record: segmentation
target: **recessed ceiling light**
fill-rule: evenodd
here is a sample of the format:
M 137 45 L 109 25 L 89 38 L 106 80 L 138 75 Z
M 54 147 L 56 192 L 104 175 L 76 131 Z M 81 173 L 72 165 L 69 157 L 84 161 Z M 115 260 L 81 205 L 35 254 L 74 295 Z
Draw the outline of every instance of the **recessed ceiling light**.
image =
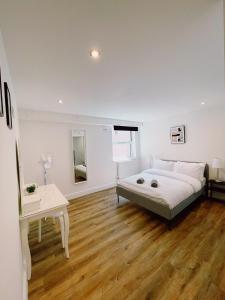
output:
M 59 105 L 60 104 L 63 104 L 63 101 L 62 100 L 58 100 Z
M 205 105 L 205 102 L 203 101 L 202 100 L 201 105 Z
M 98 59 L 100 57 L 101 53 L 102 52 L 98 49 L 96 48 L 92 48 L 94 49 L 91 49 L 90 54 L 91 57 L 95 59 Z

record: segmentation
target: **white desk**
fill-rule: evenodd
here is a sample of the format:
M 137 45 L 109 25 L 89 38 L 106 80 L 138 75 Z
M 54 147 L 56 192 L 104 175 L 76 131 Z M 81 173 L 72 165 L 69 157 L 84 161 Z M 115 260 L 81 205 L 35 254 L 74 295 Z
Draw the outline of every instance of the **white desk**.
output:
M 33 211 L 26 214 L 22 214 L 20 217 L 21 236 L 22 242 L 22 248 L 23 252 L 24 262 L 27 272 L 27 279 L 29 280 L 31 277 L 31 258 L 29 245 L 28 238 L 29 226 L 29 222 L 42 219 L 42 218 L 52 216 L 56 214 L 62 214 L 64 218 L 64 236 L 65 252 L 66 258 L 69 258 L 68 240 L 69 232 L 69 219 L 68 215 L 67 206 L 69 203 L 67 200 L 53 183 L 49 185 L 41 186 L 37 188 L 37 192 L 41 199 L 40 208 L 39 210 Z

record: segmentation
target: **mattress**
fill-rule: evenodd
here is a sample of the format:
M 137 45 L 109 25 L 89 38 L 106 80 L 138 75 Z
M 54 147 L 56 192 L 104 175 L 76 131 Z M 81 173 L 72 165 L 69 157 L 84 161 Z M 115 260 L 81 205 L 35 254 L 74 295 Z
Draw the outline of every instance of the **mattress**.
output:
M 192 195 L 199 192 L 202 188 L 205 183 L 205 178 L 201 181 L 195 178 L 186 175 L 173 172 L 155 169 L 150 169 L 141 173 L 118 181 L 118 186 L 129 191 L 132 191 L 146 198 L 170 209 L 174 208 L 178 205 L 184 200 L 188 198 Z M 151 181 L 154 179 L 158 181 L 158 188 L 151 188 Z M 141 177 L 145 179 L 143 184 L 137 184 L 137 179 Z

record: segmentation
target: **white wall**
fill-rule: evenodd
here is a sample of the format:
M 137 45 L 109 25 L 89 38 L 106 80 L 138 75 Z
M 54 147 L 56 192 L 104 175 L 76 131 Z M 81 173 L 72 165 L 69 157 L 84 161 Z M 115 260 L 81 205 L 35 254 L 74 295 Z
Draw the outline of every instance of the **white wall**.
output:
M 42 112 L 20 111 L 20 121 L 21 143 L 22 155 L 24 170 L 25 182 L 35 182 L 39 184 L 43 184 L 43 172 L 41 166 L 38 162 L 42 153 L 51 153 L 53 157 L 53 166 L 49 173 L 50 182 L 54 182 L 69 199 L 91 192 L 110 187 L 115 186 L 116 176 L 116 165 L 112 160 L 112 128 L 110 124 L 132 124 L 137 125 L 137 123 L 123 122 L 116 120 L 94 118 Z M 74 184 L 72 144 L 72 131 L 73 129 L 86 130 L 87 164 L 87 174 L 88 180 L 85 182 Z M 121 164 L 121 177 L 138 172 L 140 167 L 138 158 L 135 160 Z M 139 157 L 139 149 L 137 149 L 138 157 Z M 139 142 L 137 142 L 137 148 L 139 147 Z M 137 135 L 137 141 L 139 140 Z
M 219 157 L 225 160 L 225 104 L 224 106 L 196 111 L 194 112 L 148 123 L 144 123 L 141 136 L 142 154 L 143 158 L 142 163 L 142 168 L 147 167 L 149 155 L 157 156 L 160 158 L 193 161 L 203 161 L 208 162 L 210 166 L 214 157 Z M 186 143 L 177 145 L 170 143 L 170 127 L 184 124 L 186 128 Z M 215 177 L 215 170 L 211 170 L 210 175 Z M 225 179 L 225 172 L 221 172 L 221 176 Z
M 6 124 L 6 117 L 0 117 L 0 209 L 1 213 L 0 228 L 0 238 L 1 242 L 0 251 L 0 299 L 9 300 L 22 300 L 22 293 L 23 279 L 21 249 L 20 239 L 19 224 L 18 195 L 16 165 L 16 160 L 15 143 L 18 131 L 17 125 L 16 114 L 13 122 L 14 130 L 9 130 Z M 4 51 L 2 38 L 0 32 L 0 64 L 2 76 L 2 82 L 7 80 L 10 90 L 12 103 L 16 113 L 16 109 L 15 97 L 8 70 L 6 58 Z

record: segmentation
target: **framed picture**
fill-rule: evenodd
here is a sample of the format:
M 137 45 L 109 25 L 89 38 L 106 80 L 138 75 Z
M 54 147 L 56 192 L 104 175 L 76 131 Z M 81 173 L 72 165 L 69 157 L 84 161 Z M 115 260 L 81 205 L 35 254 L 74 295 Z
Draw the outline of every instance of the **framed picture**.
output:
M 3 117 L 4 116 L 3 103 L 3 98 L 2 85 L 1 70 L 0 68 L 0 117 Z
M 22 197 L 21 182 L 20 165 L 19 154 L 19 150 L 17 142 L 16 141 L 15 147 L 16 145 L 16 160 L 17 174 L 18 190 L 18 202 L 19 212 L 21 215 L 22 211 Z
M 181 126 L 175 126 L 170 128 L 170 133 L 171 143 L 174 144 L 184 144 L 185 142 L 185 126 L 183 125 L 179 125 Z
M 6 120 L 8 128 L 11 129 L 12 129 L 12 113 L 11 98 L 10 93 L 7 82 L 4 82 L 4 86 L 5 102 L 6 116 Z

